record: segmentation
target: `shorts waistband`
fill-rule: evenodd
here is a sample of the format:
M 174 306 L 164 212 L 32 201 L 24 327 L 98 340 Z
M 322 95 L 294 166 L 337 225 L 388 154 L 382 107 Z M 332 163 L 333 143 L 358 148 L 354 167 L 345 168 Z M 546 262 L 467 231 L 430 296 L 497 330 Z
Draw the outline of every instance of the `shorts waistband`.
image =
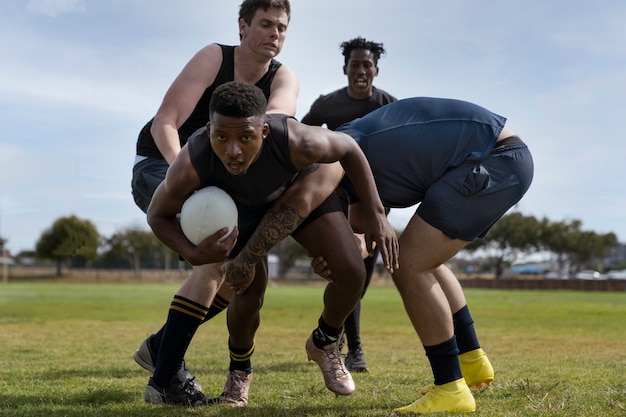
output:
M 505 148 L 513 145 L 524 144 L 524 143 L 519 136 L 510 136 L 496 143 L 496 145 L 492 151 L 492 152 L 499 151 Z

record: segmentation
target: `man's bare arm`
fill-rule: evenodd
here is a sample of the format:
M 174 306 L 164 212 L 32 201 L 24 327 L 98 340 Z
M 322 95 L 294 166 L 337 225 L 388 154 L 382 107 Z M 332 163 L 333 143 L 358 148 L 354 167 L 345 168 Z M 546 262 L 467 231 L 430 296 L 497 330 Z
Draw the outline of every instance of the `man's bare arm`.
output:
M 244 291 L 254 278 L 254 268 L 257 263 L 264 258 L 274 246 L 295 231 L 305 218 L 329 196 L 336 188 L 343 175 L 343 171 L 339 163 L 315 165 L 301 174 L 297 181 L 278 198 L 272 207 L 266 214 L 245 246 L 235 259 L 227 262 L 225 267 L 226 279 L 234 291 Z

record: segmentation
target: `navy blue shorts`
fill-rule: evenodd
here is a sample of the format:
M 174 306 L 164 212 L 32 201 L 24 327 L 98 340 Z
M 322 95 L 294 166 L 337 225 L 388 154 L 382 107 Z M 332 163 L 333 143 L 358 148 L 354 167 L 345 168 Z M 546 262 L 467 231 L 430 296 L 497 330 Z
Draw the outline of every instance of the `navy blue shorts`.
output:
M 169 166 L 167 162 L 163 159 L 151 158 L 147 158 L 134 165 L 133 170 L 133 175 L 131 183 L 133 197 L 136 204 L 144 213 L 146 213 L 154 193 L 159 184 L 165 179 L 166 173 Z
M 532 181 L 534 168 L 532 156 L 527 146 L 518 137 L 511 137 L 500 142 L 487 158 L 480 162 L 469 162 L 450 169 L 445 174 L 429 187 L 417 210 L 417 214 L 428 223 L 450 237 L 470 241 L 478 237 L 484 237 L 494 223 L 521 199 L 528 189 Z

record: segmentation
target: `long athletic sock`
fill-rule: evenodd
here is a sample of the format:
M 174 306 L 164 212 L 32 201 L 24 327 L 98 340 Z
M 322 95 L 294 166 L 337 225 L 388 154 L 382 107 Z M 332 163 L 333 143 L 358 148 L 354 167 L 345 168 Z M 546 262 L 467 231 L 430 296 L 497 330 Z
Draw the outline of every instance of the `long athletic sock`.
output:
M 216 294 L 212 303 L 209 308 L 206 316 L 203 322 L 204 323 L 216 316 L 227 308 L 229 304 L 229 300 L 225 299 L 218 294 Z
M 345 334 L 348 346 L 348 351 L 353 351 L 361 348 L 360 333 L 360 311 L 361 301 L 359 300 L 354 309 L 346 319 L 344 324 Z
M 164 388 L 168 387 L 172 377 L 180 368 L 189 345 L 199 325 L 202 323 L 207 312 L 207 308 L 193 301 L 177 295 L 175 295 L 171 303 L 167 319 L 162 336 L 161 343 L 153 377 L 155 383 L 159 386 Z
M 453 314 L 453 319 L 454 331 L 456 338 L 459 351 L 459 355 L 479 348 L 480 347 L 473 323 L 474 322 L 470 313 L 467 304 L 465 306 Z
M 323 347 L 329 344 L 336 342 L 338 340 L 342 330 L 342 328 L 336 329 L 330 326 L 320 317 L 318 321 L 318 328 L 314 330 L 313 335 L 313 342 L 315 346 L 319 349 L 323 349 Z
M 349 351 L 353 351 L 361 349 L 360 330 L 360 322 L 361 300 L 364 296 L 371 281 L 376 266 L 376 262 L 379 254 L 378 248 L 374 250 L 374 255 L 365 259 L 364 263 L 366 271 L 366 278 L 361 298 L 354 309 L 346 319 L 344 325 L 346 341 L 347 341 Z
M 211 305 L 208 309 L 206 316 L 201 324 L 205 323 L 223 311 L 229 305 L 229 301 L 217 294 L 214 299 Z M 151 348 L 153 352 L 159 352 L 161 341 L 165 327 L 165 325 L 157 332 L 156 332 L 150 340 L 151 344 Z
M 456 342 L 455 335 L 451 339 L 438 345 L 432 346 L 424 346 L 425 351 L 431 366 L 433 373 L 435 385 L 441 385 L 462 378 L 458 356 L 459 351 Z
M 230 363 L 229 370 L 240 370 L 244 371 L 248 373 L 252 372 L 251 357 L 255 349 L 255 345 L 254 340 L 251 346 L 243 349 L 238 349 L 232 346 L 229 338 L 228 342 L 230 357 Z

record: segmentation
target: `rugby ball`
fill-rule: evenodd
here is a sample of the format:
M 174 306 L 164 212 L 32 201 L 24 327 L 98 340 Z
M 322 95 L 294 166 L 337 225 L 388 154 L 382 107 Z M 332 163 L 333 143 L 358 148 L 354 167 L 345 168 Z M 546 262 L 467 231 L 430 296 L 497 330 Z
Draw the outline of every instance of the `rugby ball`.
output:
M 184 203 L 181 209 L 180 218 L 180 225 L 183 232 L 189 241 L 196 245 L 223 227 L 228 227 L 228 233 L 219 240 L 225 240 L 230 235 L 238 220 L 238 211 L 235 203 L 231 197 L 223 190 L 214 186 L 208 186 L 193 193 Z

